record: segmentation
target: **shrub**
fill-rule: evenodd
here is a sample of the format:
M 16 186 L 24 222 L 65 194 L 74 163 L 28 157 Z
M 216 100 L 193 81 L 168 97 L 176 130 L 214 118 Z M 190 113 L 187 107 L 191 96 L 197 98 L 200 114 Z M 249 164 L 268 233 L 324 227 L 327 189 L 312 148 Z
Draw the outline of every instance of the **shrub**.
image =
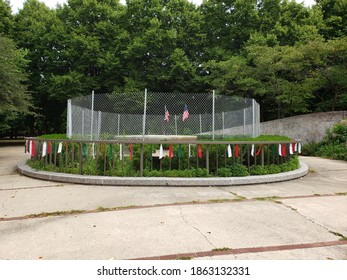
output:
M 347 121 L 344 120 L 339 123 L 335 124 L 332 128 L 327 130 L 326 135 L 322 141 L 318 143 L 310 143 L 303 146 L 303 155 L 310 155 L 339 160 L 343 160 L 347 161 Z

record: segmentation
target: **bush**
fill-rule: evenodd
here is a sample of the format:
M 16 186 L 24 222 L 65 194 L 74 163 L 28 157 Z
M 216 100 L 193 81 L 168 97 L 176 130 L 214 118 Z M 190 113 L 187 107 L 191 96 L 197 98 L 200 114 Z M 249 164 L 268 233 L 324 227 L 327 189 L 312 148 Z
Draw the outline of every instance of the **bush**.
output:
M 316 156 L 333 159 L 339 160 L 343 160 L 347 161 L 347 121 L 344 120 L 339 123 L 335 124 L 331 129 L 328 129 L 326 135 L 322 141 L 318 143 L 310 143 L 303 146 L 302 154 L 305 155 Z

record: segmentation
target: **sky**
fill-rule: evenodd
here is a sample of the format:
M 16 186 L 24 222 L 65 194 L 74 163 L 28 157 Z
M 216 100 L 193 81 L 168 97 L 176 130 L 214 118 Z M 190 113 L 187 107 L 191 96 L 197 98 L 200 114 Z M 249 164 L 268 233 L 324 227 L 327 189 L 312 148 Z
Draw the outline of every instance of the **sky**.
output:
M 20 9 L 22 8 L 23 4 L 26 0 L 10 0 L 10 2 L 12 7 L 12 11 L 15 13 Z M 44 2 L 47 6 L 51 8 L 55 8 L 58 2 L 60 4 L 65 3 L 68 1 L 66 0 L 39 0 L 40 2 Z M 316 3 L 315 2 L 314 0 L 294 0 L 300 3 L 303 2 L 304 2 L 306 6 L 311 6 Z M 202 0 L 191 0 L 189 1 L 193 2 L 197 4 L 201 4 Z M 125 2 L 125 0 L 121 0 L 121 2 Z

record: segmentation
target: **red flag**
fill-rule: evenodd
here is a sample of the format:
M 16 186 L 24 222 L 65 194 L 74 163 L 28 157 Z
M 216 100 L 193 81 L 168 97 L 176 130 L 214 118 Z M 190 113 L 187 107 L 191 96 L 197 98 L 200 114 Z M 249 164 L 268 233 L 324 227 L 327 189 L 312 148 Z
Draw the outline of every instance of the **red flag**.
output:
M 182 118 L 183 123 L 189 116 L 189 113 L 187 105 L 185 105 L 184 108 Z
M 130 160 L 134 159 L 133 158 L 133 148 L 131 143 L 129 147 L 130 155 Z
M 35 155 L 35 141 L 31 141 L 31 157 L 34 157 Z
M 51 152 L 51 142 L 48 142 L 47 149 L 47 154 L 50 154 Z
M 199 143 L 198 148 L 198 158 L 202 158 L 202 147 Z
M 238 145 L 235 145 L 235 157 L 238 158 L 239 156 L 239 149 Z
M 169 110 L 168 112 L 167 108 L 165 104 L 165 116 L 164 121 L 169 122 Z
M 257 156 L 261 153 L 262 145 L 260 145 L 256 153 L 256 157 Z
M 172 144 L 170 144 L 169 149 L 169 158 L 172 158 L 173 157 Z
M 285 157 L 286 155 L 286 145 L 284 144 L 282 144 L 282 148 L 281 153 L 282 157 Z

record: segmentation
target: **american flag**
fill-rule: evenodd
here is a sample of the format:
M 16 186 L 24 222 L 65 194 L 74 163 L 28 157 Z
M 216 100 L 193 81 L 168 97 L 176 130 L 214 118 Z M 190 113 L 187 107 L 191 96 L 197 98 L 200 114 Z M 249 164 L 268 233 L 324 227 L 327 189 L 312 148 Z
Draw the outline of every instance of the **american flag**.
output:
M 165 116 L 164 121 L 169 122 L 169 110 L 168 112 L 167 108 L 165 104 Z
M 182 118 L 183 123 L 189 116 L 189 113 L 187 105 L 185 105 L 184 108 Z

